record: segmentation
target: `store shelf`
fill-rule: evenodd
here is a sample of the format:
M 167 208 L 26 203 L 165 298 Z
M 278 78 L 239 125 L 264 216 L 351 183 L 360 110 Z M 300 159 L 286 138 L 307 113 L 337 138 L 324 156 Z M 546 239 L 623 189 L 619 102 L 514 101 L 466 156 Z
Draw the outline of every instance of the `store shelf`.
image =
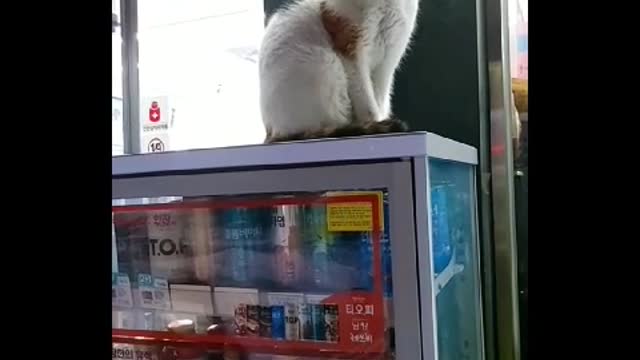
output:
M 431 133 L 413 132 L 406 134 L 389 134 L 332 139 L 317 139 L 282 143 L 226 147 L 227 148 L 198 149 L 183 151 L 151 153 L 112 157 L 112 177 L 126 177 L 134 175 L 163 174 L 206 170 L 210 172 L 233 169 L 263 169 L 267 167 L 291 167 L 303 164 L 313 164 L 350 162 L 395 159 L 427 155 L 445 160 L 459 161 L 473 164 L 477 164 L 477 153 L 474 148 Z
M 464 266 L 456 263 L 455 255 L 453 256 L 449 263 L 446 267 L 441 273 L 436 276 L 435 281 L 434 288 L 435 286 L 435 292 L 436 296 L 444 289 L 453 278 L 456 274 L 460 273 L 464 270 Z
M 134 330 L 112 329 L 112 343 L 151 345 L 158 345 L 195 348 L 203 348 L 212 350 L 231 349 L 254 353 L 260 353 L 278 355 L 319 357 L 325 357 L 345 359 L 382 359 L 382 353 L 357 351 L 345 351 L 336 344 L 307 341 L 279 341 L 263 338 L 220 335 L 184 335 L 158 331 L 144 331 Z

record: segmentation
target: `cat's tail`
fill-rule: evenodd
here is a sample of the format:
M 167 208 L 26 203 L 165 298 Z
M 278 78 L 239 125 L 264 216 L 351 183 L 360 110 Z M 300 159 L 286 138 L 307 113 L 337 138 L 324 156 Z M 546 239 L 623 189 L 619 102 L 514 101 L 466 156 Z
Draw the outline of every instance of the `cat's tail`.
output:
M 357 124 L 351 123 L 336 127 L 332 127 L 284 135 L 272 135 L 268 130 L 265 143 L 271 143 L 326 138 L 354 137 L 358 136 L 379 134 L 407 132 L 409 129 L 405 122 L 391 118 L 383 121 L 371 121 Z

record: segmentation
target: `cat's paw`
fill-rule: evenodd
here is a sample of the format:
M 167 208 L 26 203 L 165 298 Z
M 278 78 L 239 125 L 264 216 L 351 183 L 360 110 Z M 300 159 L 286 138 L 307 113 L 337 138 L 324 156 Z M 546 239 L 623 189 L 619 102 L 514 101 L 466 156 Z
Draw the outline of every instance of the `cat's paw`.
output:
M 389 133 L 404 132 L 408 132 L 409 128 L 407 124 L 403 121 L 395 118 L 388 118 L 377 123 L 377 127 L 381 133 Z

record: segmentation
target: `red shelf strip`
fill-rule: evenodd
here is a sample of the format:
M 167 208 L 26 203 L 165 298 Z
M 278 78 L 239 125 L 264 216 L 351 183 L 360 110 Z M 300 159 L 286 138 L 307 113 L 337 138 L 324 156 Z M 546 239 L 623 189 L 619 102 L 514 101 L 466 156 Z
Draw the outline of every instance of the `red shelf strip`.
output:
M 299 341 L 279 341 L 263 338 L 220 335 L 184 335 L 158 331 L 144 331 L 134 330 L 112 329 L 112 343 L 120 343 L 150 345 L 160 345 L 180 347 L 188 347 L 210 349 L 231 349 L 245 351 L 251 353 L 259 353 L 281 355 L 327 357 L 345 359 L 367 359 L 378 360 L 383 358 L 382 354 L 373 352 L 345 351 L 339 348 L 337 344 Z

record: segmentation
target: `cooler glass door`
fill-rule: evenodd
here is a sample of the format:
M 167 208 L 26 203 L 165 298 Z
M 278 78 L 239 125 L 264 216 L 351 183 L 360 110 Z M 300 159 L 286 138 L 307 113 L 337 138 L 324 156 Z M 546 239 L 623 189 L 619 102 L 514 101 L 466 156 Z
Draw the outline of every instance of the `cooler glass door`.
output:
M 480 285 L 478 239 L 477 235 L 474 166 L 467 164 L 430 158 L 428 162 L 430 208 L 430 232 L 432 247 L 433 276 L 437 331 L 436 332 L 438 355 L 439 360 L 483 359 L 482 315 Z
M 373 187 L 352 191 L 341 185 L 340 191 L 285 192 L 236 196 L 179 196 L 163 198 L 132 198 L 113 200 L 113 265 L 112 288 L 113 358 L 186 359 L 388 359 L 395 358 L 392 295 L 390 228 L 387 187 Z

